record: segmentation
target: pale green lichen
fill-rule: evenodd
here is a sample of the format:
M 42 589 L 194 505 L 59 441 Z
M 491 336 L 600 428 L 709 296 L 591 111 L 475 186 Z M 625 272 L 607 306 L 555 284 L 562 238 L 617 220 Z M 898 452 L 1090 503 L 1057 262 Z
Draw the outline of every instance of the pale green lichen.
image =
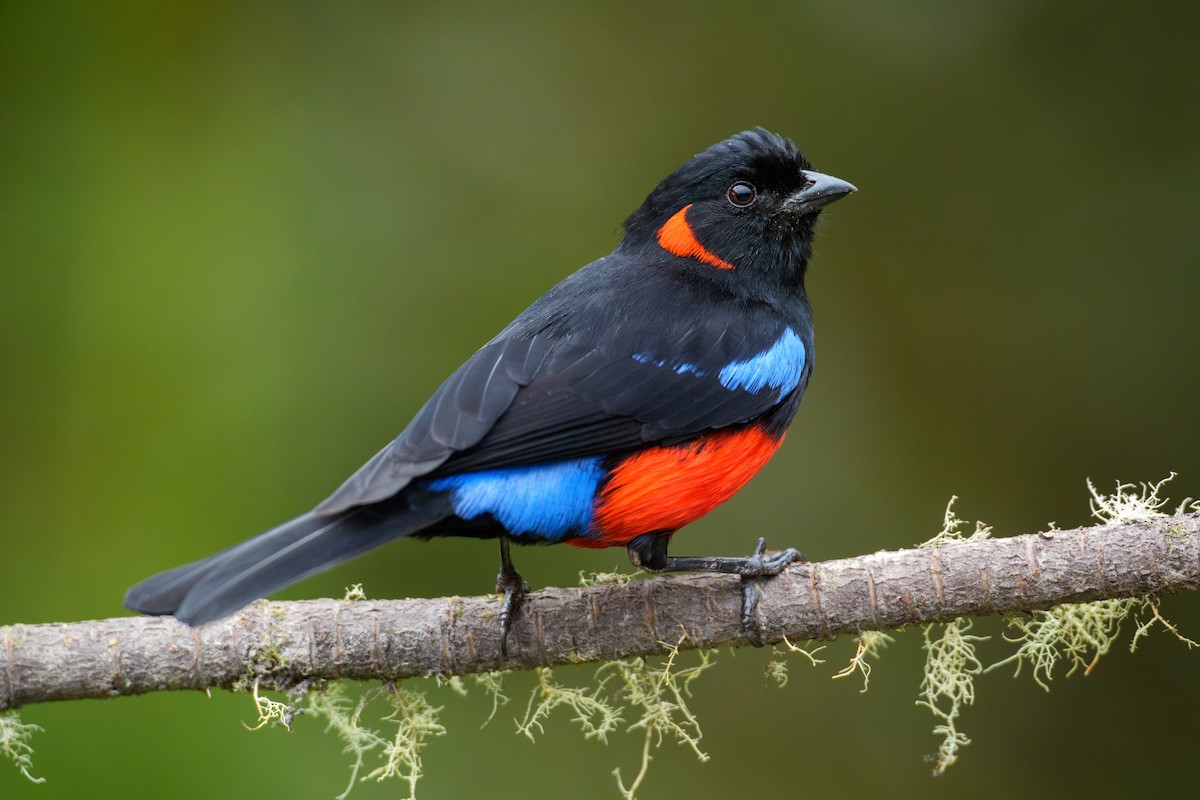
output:
M 1160 510 L 1169 502 L 1167 498 L 1160 498 L 1159 494 L 1163 486 L 1177 476 L 1172 471 L 1167 477 L 1155 483 L 1145 483 L 1133 484 L 1116 482 L 1116 492 L 1109 495 L 1102 495 L 1096 488 L 1090 479 L 1086 481 L 1091 497 L 1089 501 L 1093 516 L 1104 524 L 1146 521 L 1167 515 Z M 1189 501 L 1185 500 L 1176 513 L 1183 513 Z
M 260 677 L 255 677 L 251 690 L 252 697 L 258 717 L 257 725 L 251 726 L 243 722 L 244 726 L 251 731 L 257 731 L 268 725 L 272 724 L 290 730 L 297 709 L 290 703 L 274 700 L 260 693 Z
M 531 695 L 522 721 L 517 724 L 516 731 L 536 742 L 535 732 L 544 733 L 543 723 L 557 708 L 567 708 L 572 714 L 572 720 L 577 723 L 586 738 L 595 738 L 606 743 L 608 733 L 616 730 L 622 720 L 620 707 L 611 703 L 606 696 L 606 685 L 612 676 L 604 676 L 595 686 L 584 688 L 568 686 L 556 681 L 552 668 L 538 668 L 536 672 L 538 680 L 538 686 Z
M 424 693 L 389 684 L 364 694 L 354 703 L 345 697 L 341 684 L 308 695 L 308 711 L 327 720 L 326 730 L 335 732 L 346 745 L 343 751 L 354 756 L 350 779 L 345 790 L 337 799 L 344 800 L 358 781 L 396 779 L 408 784 L 407 800 L 415 800 L 416 784 L 423 775 L 422 752 L 430 737 L 444 735 L 446 731 L 437 719 L 441 708 L 430 705 Z M 381 697 L 386 699 L 392 710 L 381 719 L 395 725 L 395 732 L 389 736 L 363 724 L 362 717 L 367 707 Z M 378 749 L 382 764 L 360 778 L 367 755 Z
M 872 667 L 867 659 L 878 659 L 882 650 L 895 641 L 894 637 L 882 631 L 868 631 L 861 631 L 856 638 L 856 652 L 846 667 L 833 675 L 833 679 L 845 678 L 857 672 L 863 676 L 863 686 L 859 693 L 865 693 L 869 687 L 869 681 Z
M 476 674 L 472 676 L 475 683 L 482 688 L 484 692 L 490 696 L 492 701 L 492 707 L 490 712 L 481 727 L 486 727 L 495 716 L 500 706 L 509 703 L 509 698 L 503 691 L 503 677 L 505 673 L 501 671 L 490 671 L 483 673 Z
M 786 685 L 789 679 L 788 665 L 785 659 L 778 657 L 783 654 L 798 654 L 808 660 L 810 665 L 814 667 L 824 662 L 824 660 L 816 657 L 817 653 L 825 649 L 824 645 L 819 646 L 808 649 L 791 643 L 788 638 L 784 637 L 781 643 L 772 647 L 769 660 L 765 672 L 767 679 L 775 681 L 776 685 L 781 688 Z M 783 651 L 779 650 L 782 645 Z
M 692 683 L 713 664 L 711 651 L 700 651 L 698 664 L 680 667 L 677 662 L 686 636 L 676 642 L 668 644 L 668 654 L 659 664 L 645 658 L 629 658 L 605 663 L 595 671 L 595 684 L 585 689 L 564 685 L 555 678 L 553 669 L 538 669 L 538 686 L 532 694 L 523 719 L 516 730 L 534 740 L 536 733 L 544 732 L 543 723 L 555 709 L 567 708 L 585 736 L 607 742 L 607 736 L 617 730 L 630 712 L 637 718 L 625 728 L 626 732 L 641 731 L 643 736 L 642 756 L 637 773 L 629 784 L 625 784 L 618 769 L 613 771 L 621 797 L 632 800 L 648 774 L 652 750 L 669 739 L 689 747 L 702 762 L 709 758 L 699 747 L 702 735 L 698 721 L 687 705 Z
M 465 682 L 462 676 L 456 675 L 449 676 L 435 675 L 434 679 L 438 687 L 446 687 L 461 697 L 466 697 L 469 693 Z
M 974 702 L 974 679 L 983 670 L 975 652 L 975 643 L 990 637 L 967 634 L 973 622 L 966 618 L 958 618 L 942 626 L 942 634 L 934 640 L 931 635 L 936 625 L 925 626 L 923 649 L 927 652 L 920 698 L 916 704 L 927 707 L 942 722 L 934 727 L 933 733 L 943 739 L 935 758 L 934 775 L 940 775 L 957 760 L 959 750 L 970 743 L 969 738 L 956 727 L 964 706 Z M 941 531 L 918 546 L 924 548 L 982 540 L 991 537 L 992 527 L 978 520 L 972 533 L 963 533 L 967 521 L 958 517 L 953 508 L 958 496 L 952 496 L 946 508 Z M 864 692 L 869 674 L 869 668 L 864 674 Z
M 394 734 L 383 746 L 383 764 L 365 776 L 364 780 L 381 781 L 390 778 L 397 778 L 407 783 L 409 787 L 408 800 L 415 800 L 416 783 L 423 774 L 422 763 L 422 751 L 429 737 L 445 735 L 446 730 L 438 721 L 438 715 L 442 708 L 430 705 L 423 693 L 410 690 L 400 686 L 392 686 L 385 695 L 393 707 L 392 713 L 382 718 L 397 726 Z
M 635 579 L 639 573 L 602 572 L 598 573 L 596 572 L 580 571 L 579 576 L 579 582 L 580 586 L 587 587 L 602 585 L 612 585 L 625 586 Z
M 712 653 L 701 651 L 696 665 L 684 667 L 677 664 L 686 635 L 674 643 L 663 643 L 668 650 L 662 659 L 629 658 L 600 665 L 589 687 L 563 685 L 551 668 L 536 670 L 538 683 L 515 729 L 531 739 L 544 732 L 543 724 L 554 712 L 565 708 L 585 736 L 604 742 L 617 730 L 642 733 L 642 750 L 637 772 L 627 786 L 619 769 L 612 770 L 622 799 L 634 800 L 647 777 L 653 750 L 669 740 L 687 746 L 703 762 L 700 724 L 688 706 L 691 685 L 712 663 Z M 410 800 L 423 773 L 421 755 L 430 738 L 445 734 L 436 709 L 420 691 L 389 684 L 351 700 L 345 696 L 342 684 L 310 691 L 305 712 L 325 719 L 353 757 L 350 779 L 339 800 L 343 800 L 359 781 L 394 778 L 406 783 Z M 1163 617 L 1150 597 L 1061 606 L 1009 621 L 1021 634 L 1009 640 L 1019 645 L 1015 654 L 989 668 L 1016 662 L 1018 673 L 1024 663 L 1030 663 L 1036 682 L 1045 687 L 1058 660 L 1070 660 L 1068 675 L 1087 664 L 1085 673 L 1114 642 L 1122 619 L 1132 615 L 1138 623 L 1130 649 L 1157 624 L 1190 647 L 1197 647 Z M 918 704 L 926 707 L 940 720 L 933 733 L 943 738 L 935 759 L 934 775 L 943 773 L 971 741 L 957 726 L 963 710 L 975 700 L 975 679 L 983 670 L 975 646 L 989 637 L 970 634 L 972 620 L 960 618 L 946 624 L 924 626 L 925 669 Z M 1101 495 L 1089 481 L 1093 512 L 1103 523 L 1137 521 L 1163 516 L 1159 490 L 1173 475 L 1155 484 L 1117 484 L 1115 495 Z M 295 705 L 263 697 L 258 683 L 283 664 L 274 647 L 268 647 L 248 672 L 243 688 L 251 690 L 259 720 L 254 730 L 273 723 L 287 727 L 298 710 Z M 862 676 L 864 692 L 869 686 L 871 663 L 895 637 L 880 631 L 864 631 L 856 638 L 856 650 L 848 665 L 832 677 Z M 992 528 L 978 521 L 972 530 L 954 512 L 955 497 L 946 506 L 942 530 L 920 546 L 935 547 L 989 538 Z M 23 726 L 10 715 L 0 718 L 0 751 L 17 762 L 29 779 L 27 737 L 37 726 Z M 814 666 L 824 662 L 815 656 L 823 647 L 805 649 L 786 640 L 772 648 L 766 676 L 782 686 L 789 680 L 784 654 L 799 653 Z M 490 672 L 470 677 L 492 700 L 485 727 L 509 700 L 502 690 L 503 672 Z M 391 711 L 380 719 L 395 726 L 394 734 L 386 735 L 363 723 L 364 711 L 379 698 L 386 698 Z M 637 575 L 614 573 L 580 574 L 580 585 L 628 584 Z M 464 678 L 434 676 L 437 685 L 464 697 L 470 692 Z M 366 599 L 360 584 L 347 589 L 345 601 Z M 374 752 L 382 762 L 364 776 L 367 758 Z M 1200 510 L 1200 501 L 1187 500 L 1178 511 Z
M 958 496 L 952 496 L 946 507 L 942 529 L 930 539 L 920 543 L 919 547 L 928 548 L 955 543 L 971 542 L 989 538 L 992 532 L 992 527 L 980 521 L 975 522 L 975 530 L 968 534 L 962 531 L 963 526 L 967 525 L 967 521 L 959 518 L 952 508 L 957 500 Z
M 934 734 L 944 737 L 935 758 L 934 775 L 940 775 L 957 760 L 960 748 L 970 743 L 969 738 L 957 728 L 958 719 L 964 706 L 973 704 L 975 697 L 974 679 L 983 670 L 975 650 L 975 644 L 989 637 L 968 634 L 973 622 L 963 617 L 944 625 L 941 635 L 934 640 L 932 633 L 936 625 L 925 626 L 923 648 L 926 652 L 924 679 L 921 685 L 921 698 L 916 703 L 929 709 L 942 723 L 934 727 Z
M 1019 634 L 1005 638 L 1019 646 L 1014 654 L 987 669 L 1015 663 L 1017 675 L 1026 663 L 1030 666 L 1034 680 L 1047 691 L 1054 667 L 1062 660 L 1070 664 L 1065 675 L 1070 676 L 1083 666 L 1085 675 L 1089 674 L 1101 657 L 1109 651 L 1117 639 L 1122 621 L 1132 616 L 1138 624 L 1130 646 L 1131 652 L 1154 624 L 1160 623 L 1179 640 L 1191 647 L 1197 646 L 1162 617 L 1150 596 L 1110 599 L 1078 604 L 1066 604 L 1032 612 L 1028 618 L 1011 617 L 1009 623 Z M 1167 516 L 1162 510 L 1168 503 L 1168 499 L 1159 496 L 1165 484 L 1177 476 L 1173 473 L 1155 483 L 1117 483 L 1113 494 L 1101 494 L 1089 478 L 1087 482 L 1092 513 L 1102 524 L 1117 524 L 1147 521 Z M 1182 503 L 1176 513 L 1184 513 L 1192 502 L 1189 498 Z M 1148 613 L 1151 617 L 1142 624 L 1137 617 Z
M 1130 647 L 1130 653 L 1136 652 L 1137 644 L 1142 637 L 1148 634 L 1149 630 L 1156 624 L 1161 624 L 1171 635 L 1190 649 L 1200 647 L 1200 644 L 1182 635 L 1178 629 L 1161 615 L 1153 598 L 1146 596 L 1144 606 L 1139 612 L 1149 612 L 1150 618 L 1144 623 L 1140 623 L 1131 640 Z
M 362 695 L 355 703 L 345 696 L 345 684 L 337 683 L 329 686 L 325 691 L 313 692 L 307 697 L 307 709 L 312 716 L 326 719 L 326 732 L 333 732 L 346 744 L 342 752 L 353 755 L 355 761 L 351 764 L 349 781 L 343 793 L 337 796 L 337 800 L 346 800 L 357 781 L 367 755 L 373 750 L 383 745 L 383 740 L 377 732 L 361 724 L 361 716 L 372 697 L 369 693 Z
M 348 602 L 361 601 L 365 601 L 367 597 L 362 583 L 356 583 L 345 589 L 343 600 Z
M 1008 623 L 1020 632 L 1015 636 L 1005 636 L 1006 640 L 1018 645 L 1017 650 L 1010 656 L 988 667 L 988 671 L 1009 664 L 1016 663 L 1014 675 L 1019 675 L 1023 665 L 1029 664 L 1035 683 L 1048 691 L 1054 667 L 1061 659 L 1069 663 L 1068 677 L 1082 667 L 1088 675 L 1100 657 L 1109 651 L 1116 639 L 1120 624 L 1135 608 L 1145 602 L 1145 598 L 1121 598 L 1078 604 L 1063 604 L 1044 611 L 1034 611 L 1029 618 L 1011 617 Z
M 628 731 L 642 730 L 644 734 L 641 762 L 637 773 L 628 787 L 623 783 L 619 767 L 613 770 L 619 791 L 625 800 L 635 800 L 636 793 L 648 773 L 651 747 L 661 747 L 665 738 L 672 738 L 678 743 L 689 747 L 702 763 L 710 757 L 699 748 L 702 733 L 698 721 L 687 705 L 687 699 L 691 697 L 691 684 L 713 664 L 711 651 L 699 651 L 700 662 L 690 667 L 677 667 L 675 663 L 685 636 L 670 647 L 667 659 L 658 667 L 652 667 L 645 658 L 626 659 L 603 665 L 598 674 L 610 669 L 621 677 L 623 699 L 640 711 L 638 720 L 628 727 Z
M 46 779 L 32 775 L 32 758 L 34 751 L 30 743 L 33 734 L 43 730 L 40 726 L 22 722 L 18 710 L 13 709 L 0 714 L 0 755 L 12 761 L 23 777 L 34 783 L 43 783 Z
M 1028 619 L 1011 618 L 1008 623 L 1019 631 L 1018 635 L 1006 639 L 1019 645 L 1014 654 L 988 667 L 989 670 L 1012 663 L 1016 664 L 1015 674 L 1019 674 L 1023 665 L 1029 664 L 1035 683 L 1048 691 L 1054 668 L 1060 660 L 1068 663 L 1067 678 L 1083 667 L 1084 675 L 1090 674 L 1100 658 L 1109 651 L 1117 639 L 1121 623 L 1131 615 L 1138 624 L 1130 644 L 1130 652 L 1135 652 L 1138 642 L 1156 624 L 1162 624 L 1166 630 L 1190 649 L 1200 645 L 1184 636 L 1161 615 L 1152 597 L 1134 597 L 1056 606 L 1046 611 L 1035 611 Z M 1144 624 L 1137 618 L 1148 613 L 1149 618 Z

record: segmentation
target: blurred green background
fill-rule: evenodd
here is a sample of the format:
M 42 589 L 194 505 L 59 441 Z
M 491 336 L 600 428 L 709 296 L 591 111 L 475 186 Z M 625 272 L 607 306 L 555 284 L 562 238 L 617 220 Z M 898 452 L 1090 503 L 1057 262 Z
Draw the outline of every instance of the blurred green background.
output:
M 117 616 L 125 587 L 151 573 L 205 555 L 310 507 L 397 432 L 447 373 L 551 284 L 616 245 L 620 223 L 662 176 L 709 143 L 758 124 L 793 137 L 821 169 L 856 183 L 862 191 L 825 214 L 809 285 L 817 320 L 818 368 L 791 438 L 771 467 L 735 500 L 678 537 L 680 553 L 745 553 L 759 533 L 819 560 L 911 545 L 937 531 L 947 499 L 1006 534 L 1089 522 L 1084 481 L 1151 480 L 1179 471 L 1171 496 L 1200 495 L 1200 223 L 1200 7 L 1193 3 L 700 3 L 665 8 L 647 4 L 211 3 L 5 3 L 0 6 L 0 487 L 0 624 Z M 1120 646 L 1088 677 L 1056 682 L 1047 696 L 1026 675 L 988 674 L 960 726 L 975 741 L 945 778 L 929 777 L 933 717 L 913 704 L 920 681 L 920 632 L 908 631 L 885 654 L 865 695 L 856 681 L 830 681 L 854 647 L 839 641 L 815 671 L 796 663 L 784 690 L 765 683 L 766 651 L 726 653 L 695 688 L 708 764 L 670 744 L 658 752 L 642 798 L 848 793 L 873 797 L 1105 797 L 1194 792 L 1198 654 L 1157 635 L 1131 656 Z M 244 732 L 250 699 L 219 692 L 29 706 L 23 718 L 38 725 L 35 787 L 0 762 L 0 797 L 332 797 L 343 788 L 348 763 L 337 740 L 303 718 L 295 732 Z M 428 748 L 421 798 L 617 797 L 610 769 L 634 770 L 641 739 L 587 742 L 560 716 L 536 746 L 510 732 L 532 679 L 511 678 L 512 703 L 482 732 L 488 702 L 438 692 L 449 734 Z M 489 588 L 497 565 L 491 544 L 403 542 L 285 592 L 287 598 L 332 595 L 361 580 L 371 596 L 474 594 Z M 534 585 L 573 584 L 579 571 L 624 565 L 624 553 L 522 549 L 517 563 Z M 1200 632 L 1199 599 L 1180 595 L 1164 609 L 1194 639 Z M 353 797 L 397 797 L 402 786 L 366 784 Z M 986 659 L 1008 653 L 989 619 Z

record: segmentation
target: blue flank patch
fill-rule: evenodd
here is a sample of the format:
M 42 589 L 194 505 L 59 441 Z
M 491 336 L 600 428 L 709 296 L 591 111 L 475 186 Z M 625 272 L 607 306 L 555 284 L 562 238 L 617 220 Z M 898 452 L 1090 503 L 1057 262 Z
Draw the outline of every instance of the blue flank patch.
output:
M 721 370 L 718 377 L 722 385 L 731 390 L 740 389 L 750 392 L 757 392 L 767 386 L 778 389 L 780 399 L 798 386 L 802 374 L 806 358 L 805 346 L 799 337 L 789 326 L 774 344 L 767 350 L 747 360 L 732 362 Z
M 552 542 L 560 541 L 573 532 L 583 534 L 591 525 L 595 492 L 604 473 L 602 456 L 524 467 L 514 467 L 459 474 L 436 479 L 425 485 L 435 491 L 451 491 L 455 513 L 468 521 L 488 512 L 512 534 Z

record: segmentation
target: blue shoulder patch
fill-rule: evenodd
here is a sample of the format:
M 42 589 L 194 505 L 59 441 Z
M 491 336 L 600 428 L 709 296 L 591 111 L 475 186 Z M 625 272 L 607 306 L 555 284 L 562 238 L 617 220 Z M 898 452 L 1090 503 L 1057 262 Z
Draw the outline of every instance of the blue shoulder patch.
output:
M 781 398 L 796 388 L 802 375 L 806 359 L 806 350 L 799 336 L 789 326 L 770 348 L 744 361 L 734 361 L 721 370 L 718 377 L 722 385 L 729 389 L 741 389 L 755 393 L 766 387 L 777 389 Z
M 602 456 L 524 467 L 514 467 L 466 473 L 435 479 L 425 484 L 430 490 L 450 492 L 456 515 L 469 520 L 490 512 L 512 535 L 553 542 L 561 541 L 573 532 L 582 533 L 591 525 L 594 498 L 600 481 L 604 475 Z

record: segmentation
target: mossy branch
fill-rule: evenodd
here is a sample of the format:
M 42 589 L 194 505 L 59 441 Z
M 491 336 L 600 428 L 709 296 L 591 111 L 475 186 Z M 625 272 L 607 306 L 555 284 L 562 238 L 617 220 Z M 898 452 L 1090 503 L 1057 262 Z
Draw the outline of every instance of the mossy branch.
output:
M 0 627 L 0 711 L 43 701 L 128 695 L 153 691 L 245 686 L 256 679 L 287 689 L 315 680 L 353 679 L 393 681 L 411 676 L 451 675 L 523 669 L 664 653 L 673 647 L 708 648 L 749 644 L 740 626 L 741 590 L 736 576 L 691 575 L 543 590 L 529 594 L 504 656 L 499 645 L 499 596 L 396 600 L 320 600 L 255 604 L 232 618 L 193 630 L 169 618 L 129 617 L 95 621 Z M 793 566 L 776 578 L 763 581 L 758 616 L 763 642 L 800 641 L 1008 611 L 1046 609 L 1059 604 L 1200 589 L 1200 513 L 1094 527 L 962 542 Z

